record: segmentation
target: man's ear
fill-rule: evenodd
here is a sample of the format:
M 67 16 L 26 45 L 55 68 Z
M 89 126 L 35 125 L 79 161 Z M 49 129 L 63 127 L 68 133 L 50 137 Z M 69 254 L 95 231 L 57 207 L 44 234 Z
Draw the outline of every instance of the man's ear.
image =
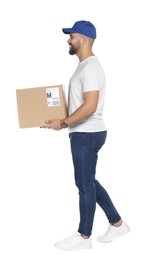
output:
M 81 38 L 81 42 L 82 44 L 86 44 L 87 40 L 87 37 L 83 35 Z

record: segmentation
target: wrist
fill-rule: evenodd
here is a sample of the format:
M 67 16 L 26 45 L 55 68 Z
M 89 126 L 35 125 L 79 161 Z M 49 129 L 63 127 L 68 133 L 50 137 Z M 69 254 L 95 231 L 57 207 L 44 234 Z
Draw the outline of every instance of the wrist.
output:
M 65 119 L 62 119 L 60 122 L 61 128 L 67 128 L 68 126 L 66 122 L 65 123 Z

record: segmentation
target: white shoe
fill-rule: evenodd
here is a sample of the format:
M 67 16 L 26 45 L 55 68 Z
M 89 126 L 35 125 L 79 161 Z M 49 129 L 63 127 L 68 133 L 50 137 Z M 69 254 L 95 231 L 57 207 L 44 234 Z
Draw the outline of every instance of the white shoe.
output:
M 83 249 L 88 249 L 92 247 L 92 242 L 91 238 L 86 239 L 82 238 L 81 234 L 77 232 L 78 233 L 76 233 L 70 237 L 62 241 L 56 243 L 55 246 L 59 249 L 67 251 L 69 251 Z
M 130 230 L 130 229 L 127 224 L 123 221 L 121 225 L 122 226 L 116 227 L 110 224 L 107 231 L 103 236 L 99 236 L 97 239 L 98 242 L 105 243 L 110 242 L 115 239 L 129 232 Z

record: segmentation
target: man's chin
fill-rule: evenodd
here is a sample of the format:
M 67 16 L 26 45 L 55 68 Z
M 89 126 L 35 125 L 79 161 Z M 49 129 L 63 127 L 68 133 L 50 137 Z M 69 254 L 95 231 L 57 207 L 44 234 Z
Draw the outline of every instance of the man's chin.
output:
M 72 52 L 69 51 L 69 52 L 70 55 L 74 55 L 76 53 Z
M 73 48 L 70 48 L 69 50 L 69 54 L 72 55 L 73 55 L 77 53 L 77 50 Z

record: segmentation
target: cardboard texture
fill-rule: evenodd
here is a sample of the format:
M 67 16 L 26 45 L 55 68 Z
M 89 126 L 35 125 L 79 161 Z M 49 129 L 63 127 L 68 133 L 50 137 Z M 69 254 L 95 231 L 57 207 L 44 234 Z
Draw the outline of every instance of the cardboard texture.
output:
M 59 119 L 63 119 L 67 117 L 67 109 L 65 95 L 64 90 L 64 86 L 60 85 L 55 86 L 39 87 L 35 88 L 17 89 L 16 92 L 17 103 L 18 113 L 19 127 L 22 128 L 36 127 L 40 127 L 44 125 L 46 120 Z

